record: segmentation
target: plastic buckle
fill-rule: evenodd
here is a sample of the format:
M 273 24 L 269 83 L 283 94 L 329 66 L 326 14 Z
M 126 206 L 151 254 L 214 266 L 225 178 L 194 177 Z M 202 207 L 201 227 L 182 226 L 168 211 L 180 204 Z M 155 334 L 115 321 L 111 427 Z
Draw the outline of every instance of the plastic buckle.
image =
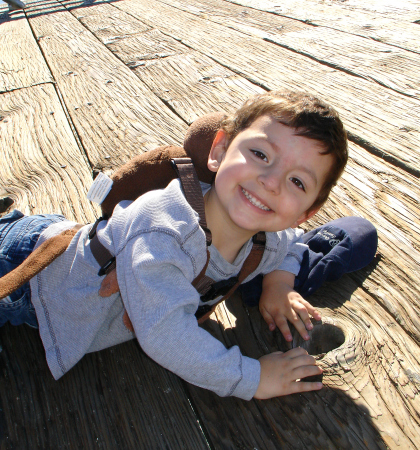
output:
M 238 281 L 238 277 L 234 276 L 226 280 L 222 280 L 213 284 L 207 292 L 200 297 L 201 302 L 207 302 L 213 300 L 218 297 L 226 295 L 229 291 Z
M 98 276 L 102 276 L 106 274 L 107 269 L 112 265 L 115 260 L 115 256 L 114 256 L 102 266 L 98 272 Z

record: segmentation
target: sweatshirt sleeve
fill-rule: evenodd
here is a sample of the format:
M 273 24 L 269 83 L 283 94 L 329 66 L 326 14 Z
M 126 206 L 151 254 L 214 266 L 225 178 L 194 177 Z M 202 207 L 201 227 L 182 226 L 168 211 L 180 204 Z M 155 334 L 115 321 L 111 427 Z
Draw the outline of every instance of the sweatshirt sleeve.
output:
M 153 231 L 141 235 L 129 241 L 117 258 L 117 274 L 123 301 L 142 349 L 157 363 L 176 374 L 188 382 L 210 390 L 221 396 L 234 396 L 248 400 L 252 398 L 256 391 L 260 380 L 260 365 L 258 361 L 242 355 L 237 345 L 227 350 L 222 343 L 198 326 L 195 313 L 199 304 L 199 295 L 191 283 L 205 262 L 195 260 L 191 251 L 192 242 L 181 242 L 177 236 L 161 231 Z M 186 238 L 194 241 L 193 233 Z
M 281 270 L 289 272 L 298 275 L 302 262 L 304 252 L 308 249 L 307 245 L 303 243 L 302 239 L 303 231 L 298 229 L 292 229 L 290 228 L 278 233 L 280 240 L 287 240 L 287 251 L 286 255 L 280 264 L 278 265 L 277 270 Z

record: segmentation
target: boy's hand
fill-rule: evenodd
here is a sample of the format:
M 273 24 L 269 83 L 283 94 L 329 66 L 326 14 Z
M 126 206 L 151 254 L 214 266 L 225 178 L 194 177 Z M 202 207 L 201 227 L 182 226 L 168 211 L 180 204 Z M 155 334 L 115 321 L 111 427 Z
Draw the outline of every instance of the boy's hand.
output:
M 313 390 L 318 390 L 322 388 L 322 382 L 315 382 L 295 381 L 310 376 L 318 375 L 322 373 L 322 369 L 316 365 L 315 359 L 311 356 L 302 348 L 295 348 L 285 353 L 279 352 L 272 353 L 264 356 L 259 359 L 261 367 L 260 383 L 256 392 L 253 398 L 260 399 L 266 399 L 301 392 L 305 392 Z
M 294 275 L 290 273 L 282 271 L 276 271 L 264 276 L 263 289 L 259 305 L 260 312 L 272 332 L 278 326 L 286 341 L 290 342 L 293 340 L 288 323 L 289 320 L 295 327 L 304 340 L 309 340 L 309 335 L 307 330 L 311 330 L 313 326 L 311 322 L 310 316 L 317 320 L 321 320 L 321 315 L 312 305 L 301 297 L 292 287 L 294 284 Z
M 102 297 L 108 297 L 115 293 L 119 291 L 119 285 L 118 285 L 116 269 L 113 269 L 112 271 L 108 273 L 104 279 L 102 280 L 100 289 L 98 294 Z

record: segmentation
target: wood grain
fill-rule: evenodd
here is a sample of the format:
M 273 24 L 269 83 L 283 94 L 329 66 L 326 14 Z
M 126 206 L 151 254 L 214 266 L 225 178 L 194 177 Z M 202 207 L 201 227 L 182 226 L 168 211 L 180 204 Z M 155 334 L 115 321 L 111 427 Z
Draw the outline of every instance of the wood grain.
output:
M 128 14 L 115 8 L 112 4 L 103 2 L 86 4 L 86 2 L 66 0 L 60 3 L 66 5 L 66 9 L 70 11 L 81 23 L 106 45 L 125 38 L 129 36 L 140 34 L 150 29 L 150 27 L 143 24 Z
M 9 14 L 0 12 L 0 46 L 1 50 L 0 67 L 0 93 L 3 92 L 53 81 L 52 77 L 43 57 L 36 42 L 26 19 L 23 13 L 18 11 L 13 14 L 13 20 L 10 20 Z
M 280 45 L 286 48 L 314 59 L 322 64 L 326 64 L 345 72 L 371 80 L 405 95 L 420 98 L 420 87 L 418 81 L 418 74 L 420 67 L 420 56 L 409 51 L 351 34 L 320 26 L 316 27 L 284 17 L 254 10 L 244 11 L 243 7 L 220 0 L 199 1 L 171 0 L 162 0 L 168 4 L 215 22 Z
M 0 150 L 1 154 L 0 177 L 2 190 L 15 201 L 15 207 L 28 214 L 60 212 L 68 218 L 84 223 L 93 222 L 99 211 L 85 198 L 92 181 L 92 173 L 87 158 L 78 146 L 56 92 L 52 84 L 46 84 L 0 94 Z
M 171 37 L 163 34 L 157 29 L 145 29 L 144 24 L 127 13 L 120 11 L 111 5 L 94 4 L 88 7 L 75 8 L 75 2 L 63 2 L 75 16 L 81 19 L 87 28 L 97 37 L 119 58 L 134 71 L 144 84 L 159 98 L 173 109 L 189 124 L 204 114 L 216 111 L 232 111 L 241 105 L 250 95 L 263 92 L 264 90 L 205 56 L 180 43 Z M 125 24 L 130 24 L 130 30 L 138 29 L 142 32 L 120 35 L 117 40 L 108 37 L 119 34 L 119 28 L 112 21 L 108 22 L 106 17 L 114 17 L 112 9 Z M 108 31 L 106 35 L 95 30 L 104 28 Z M 105 17 L 101 14 L 106 5 L 108 7 Z
M 164 144 L 174 144 L 182 142 L 186 126 L 178 117 L 162 104 L 128 68 L 98 41 L 77 19 L 58 3 L 51 0 L 28 10 L 29 21 L 44 53 L 79 137 L 94 168 L 107 168 L 118 167 L 135 155 Z
M 207 444 L 193 411 L 186 397 L 180 379 L 162 368 L 145 356 L 133 341 L 100 352 L 88 354 L 71 372 L 57 382 L 52 378 L 44 357 L 44 351 L 37 330 L 7 325 L 0 329 L 1 350 L 0 361 L 2 369 L 0 388 L 0 422 L 2 426 L 0 433 L 0 445 L 2 449 L 63 448 L 68 449 L 81 448 L 114 450 L 118 449 L 159 449 L 163 448 L 178 449 L 208 449 Z
M 211 59 L 195 51 L 185 54 L 173 56 L 135 68 L 136 74 L 161 98 L 175 110 L 185 120 L 190 123 L 199 117 L 210 112 L 220 111 L 225 112 L 232 112 L 240 106 L 250 96 L 264 91 L 264 90 L 228 69 L 218 64 Z
M 412 98 L 408 98 L 376 84 L 323 65 L 303 56 L 277 46 L 243 34 L 220 25 L 170 7 L 158 1 L 154 3 L 154 8 L 150 9 L 144 0 L 134 0 L 129 2 L 118 2 L 118 8 L 128 11 L 147 24 L 155 24 L 160 30 L 211 58 L 254 83 L 269 89 L 288 88 L 316 93 L 336 107 L 344 119 L 353 139 L 364 145 L 372 151 L 385 157 L 404 167 L 412 173 L 420 175 L 418 167 L 420 134 L 417 129 L 417 115 L 420 111 L 420 101 Z M 246 52 L 238 52 L 237 48 L 246 48 Z M 223 46 L 217 45 L 220 41 L 228 44 Z M 385 134 L 389 139 L 384 139 Z
M 401 16 L 393 13 L 379 14 L 370 10 L 367 2 L 359 2 L 360 8 L 350 7 L 346 8 L 346 2 L 315 0 L 306 0 L 304 9 L 300 0 L 284 0 L 280 3 L 273 0 L 226 0 L 232 3 L 258 9 L 294 19 L 313 25 L 321 25 L 379 41 L 415 52 L 420 53 L 420 30 L 415 21 L 419 19 L 417 13 L 405 22 Z M 393 2 L 394 6 L 399 6 L 397 2 Z M 416 5 L 418 0 L 414 0 Z

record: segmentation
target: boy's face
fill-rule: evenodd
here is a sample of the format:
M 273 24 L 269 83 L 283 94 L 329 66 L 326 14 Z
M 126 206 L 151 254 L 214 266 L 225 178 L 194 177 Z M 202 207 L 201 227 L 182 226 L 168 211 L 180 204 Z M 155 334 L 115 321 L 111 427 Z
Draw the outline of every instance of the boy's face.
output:
M 251 235 L 258 231 L 279 231 L 291 227 L 295 227 L 313 215 L 316 211 L 308 211 L 318 196 L 326 176 L 333 163 L 333 158 L 330 154 L 324 155 L 320 153 L 323 149 L 318 141 L 295 135 L 295 129 L 279 123 L 269 116 L 262 116 L 235 137 L 226 151 L 226 137 L 223 131 L 218 132 L 209 155 L 208 168 L 216 173 L 212 200 L 220 217 L 239 229 L 250 231 Z

